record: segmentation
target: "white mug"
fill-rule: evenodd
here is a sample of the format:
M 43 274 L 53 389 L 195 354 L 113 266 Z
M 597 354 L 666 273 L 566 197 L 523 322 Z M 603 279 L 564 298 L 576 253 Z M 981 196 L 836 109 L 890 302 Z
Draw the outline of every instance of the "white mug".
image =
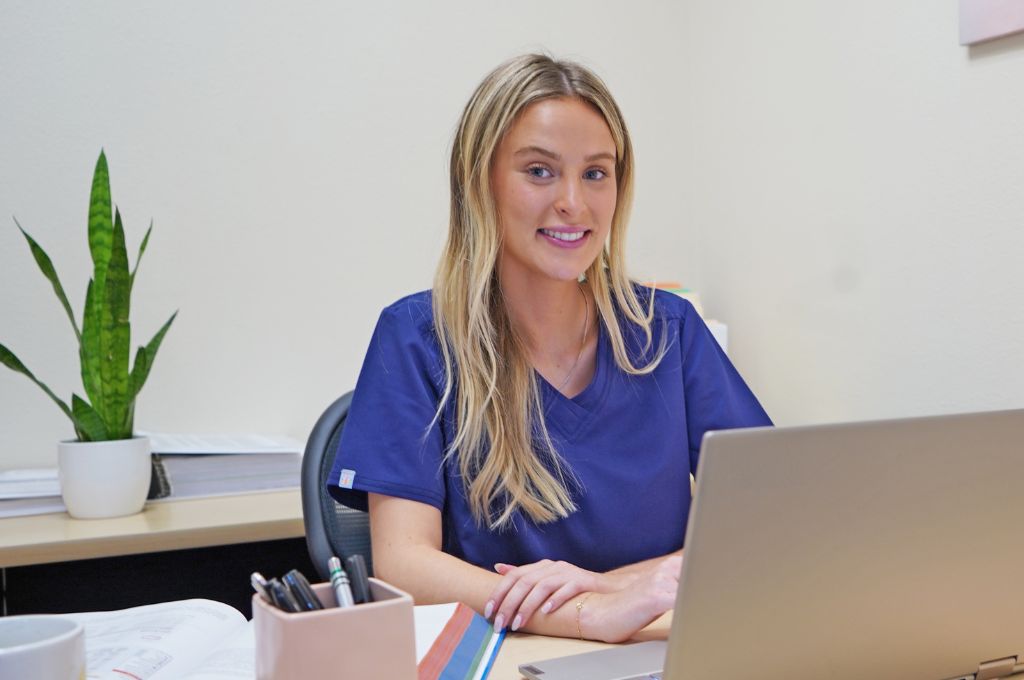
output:
M 67 680 L 85 680 L 86 674 L 84 627 L 74 620 L 49 615 L 0 617 L 0 679 Z

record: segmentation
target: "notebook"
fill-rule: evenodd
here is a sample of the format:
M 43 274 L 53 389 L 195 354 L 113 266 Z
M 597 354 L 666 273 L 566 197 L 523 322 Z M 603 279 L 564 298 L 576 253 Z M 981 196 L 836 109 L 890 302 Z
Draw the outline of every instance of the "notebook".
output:
M 664 680 L 772 678 L 944 680 L 997 678 L 1024 670 L 1024 410 L 788 428 L 761 428 L 709 433 L 704 439 L 672 627 L 667 643 L 633 645 L 522 665 L 519 670 L 530 680 L 613 680 L 659 678 Z M 643 660 L 625 668 L 614 659 L 620 654 L 661 654 L 665 672 Z

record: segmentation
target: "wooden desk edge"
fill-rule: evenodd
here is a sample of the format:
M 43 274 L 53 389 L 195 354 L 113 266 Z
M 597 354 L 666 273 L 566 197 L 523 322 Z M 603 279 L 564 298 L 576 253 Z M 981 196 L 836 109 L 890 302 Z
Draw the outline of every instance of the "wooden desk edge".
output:
M 7 543 L 0 538 L 0 568 L 194 548 L 301 537 L 304 533 L 299 490 L 284 491 L 214 498 L 186 499 L 148 505 L 142 512 L 168 524 L 164 527 L 140 529 L 123 529 L 123 521 L 134 521 L 130 518 L 116 518 L 109 520 L 79 520 L 85 522 L 106 522 L 112 533 L 71 537 L 57 530 L 66 523 L 75 521 L 66 514 L 0 519 L 0 537 L 8 527 L 18 527 L 19 522 L 41 524 L 48 535 L 39 540 Z M 194 514 L 200 511 L 203 516 L 222 517 L 220 523 L 204 524 L 195 520 Z

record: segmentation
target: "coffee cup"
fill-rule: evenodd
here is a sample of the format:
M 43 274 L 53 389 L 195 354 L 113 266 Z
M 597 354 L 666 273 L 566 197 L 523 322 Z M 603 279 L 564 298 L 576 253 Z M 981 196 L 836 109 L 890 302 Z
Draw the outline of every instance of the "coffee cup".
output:
M 21 616 L 0 617 L 0 678 L 31 678 L 35 680 L 84 680 L 86 675 L 84 627 L 74 620 L 50 615 Z

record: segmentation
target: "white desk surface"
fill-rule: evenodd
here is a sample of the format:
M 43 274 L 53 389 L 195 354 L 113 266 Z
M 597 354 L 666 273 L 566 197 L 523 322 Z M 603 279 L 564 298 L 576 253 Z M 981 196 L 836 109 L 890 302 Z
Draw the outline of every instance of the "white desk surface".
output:
M 300 490 L 149 503 L 140 514 L 118 518 L 95 520 L 77 520 L 64 513 L 56 513 L 0 519 L 0 568 L 201 547 L 300 537 L 304 535 Z
M 592 651 L 613 646 L 599 642 L 516 633 L 510 633 L 506 637 L 487 680 L 519 680 L 523 677 L 518 671 L 518 664 L 533 662 L 556 657 Z M 672 615 L 670 611 L 636 634 L 632 640 L 641 641 L 667 639 L 671 626 Z

